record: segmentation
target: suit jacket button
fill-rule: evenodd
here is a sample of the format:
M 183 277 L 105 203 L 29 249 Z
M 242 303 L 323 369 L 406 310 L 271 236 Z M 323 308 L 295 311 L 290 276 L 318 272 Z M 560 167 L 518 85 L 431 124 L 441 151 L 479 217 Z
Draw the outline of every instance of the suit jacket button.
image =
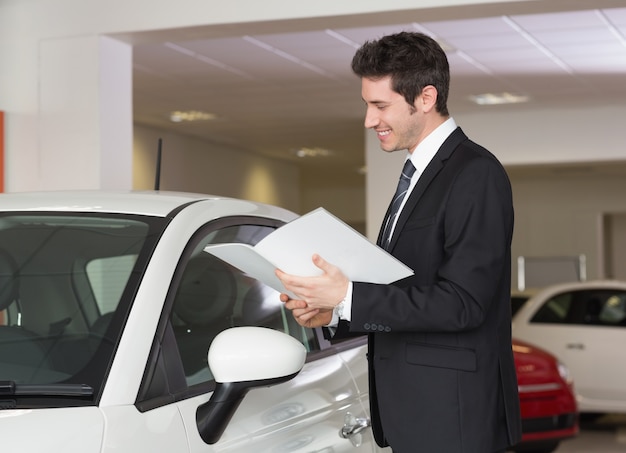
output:
M 365 330 L 370 330 L 370 326 L 371 327 L 369 323 L 365 323 L 363 327 L 364 327 Z
M 388 326 L 386 327 L 385 327 L 384 331 L 387 332 L 391 332 L 391 328 Z

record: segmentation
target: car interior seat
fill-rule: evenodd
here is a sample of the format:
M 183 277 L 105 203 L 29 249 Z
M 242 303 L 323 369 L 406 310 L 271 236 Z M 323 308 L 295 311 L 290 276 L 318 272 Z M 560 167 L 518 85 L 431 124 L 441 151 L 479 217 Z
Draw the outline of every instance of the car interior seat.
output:
M 190 259 L 184 270 L 180 284 L 174 300 L 172 322 L 186 376 L 190 376 L 207 367 L 207 355 L 209 346 L 215 336 L 226 328 L 233 327 L 233 312 L 237 297 L 237 288 L 233 270 L 222 261 L 206 252 L 202 252 Z
M 599 317 L 602 307 L 602 303 L 599 297 L 591 297 L 587 302 L 586 312 L 584 318 L 585 324 L 596 325 L 601 324 Z
M 248 326 L 257 326 L 271 328 L 288 334 L 303 343 L 308 350 L 310 350 L 313 333 L 312 331 L 304 328 L 297 323 L 292 313 L 287 310 L 279 298 L 279 293 L 275 290 L 259 282 L 256 280 L 244 296 L 242 307 L 241 325 Z
M 5 375 L 4 378 L 10 378 L 20 380 L 16 377 L 28 372 L 25 367 L 38 368 L 45 360 L 45 353 L 36 334 L 22 327 L 18 317 L 18 321 L 10 325 L 0 325 L 0 367 L 14 370 L 15 375 Z M 4 250 L 0 250 L 0 311 L 5 310 L 15 304 L 19 316 L 19 274 L 17 264 L 11 255 Z
M 99 316 L 90 328 L 90 331 L 94 334 L 102 338 L 105 338 L 105 336 L 115 312 L 112 311 Z
M 282 332 L 289 333 L 289 329 L 284 311 L 277 292 L 271 288 L 259 282 L 254 282 L 244 296 L 242 308 L 241 325 L 248 326 L 258 326 L 271 328 Z

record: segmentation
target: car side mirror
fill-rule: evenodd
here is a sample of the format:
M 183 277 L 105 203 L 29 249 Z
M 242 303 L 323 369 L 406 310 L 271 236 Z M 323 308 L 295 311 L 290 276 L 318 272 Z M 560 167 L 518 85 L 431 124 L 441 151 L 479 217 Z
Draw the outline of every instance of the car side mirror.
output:
M 208 444 L 214 444 L 219 440 L 225 429 L 248 390 L 258 387 L 267 387 L 288 381 L 297 375 L 302 368 L 306 358 L 306 349 L 301 343 L 291 336 L 272 329 L 259 327 L 235 327 L 223 331 L 214 338 L 208 353 L 208 363 L 216 382 L 216 387 L 209 401 L 199 406 L 196 412 L 196 421 L 200 436 Z

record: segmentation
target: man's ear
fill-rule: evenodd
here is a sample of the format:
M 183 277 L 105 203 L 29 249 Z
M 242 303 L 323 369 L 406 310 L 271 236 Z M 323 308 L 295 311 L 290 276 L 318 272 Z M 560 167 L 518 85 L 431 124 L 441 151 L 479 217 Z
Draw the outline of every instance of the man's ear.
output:
M 416 103 L 419 103 L 419 107 L 426 113 L 430 112 L 431 110 L 435 109 L 437 100 L 438 93 L 436 88 L 432 85 L 426 85 L 422 90 L 421 94 L 416 98 Z

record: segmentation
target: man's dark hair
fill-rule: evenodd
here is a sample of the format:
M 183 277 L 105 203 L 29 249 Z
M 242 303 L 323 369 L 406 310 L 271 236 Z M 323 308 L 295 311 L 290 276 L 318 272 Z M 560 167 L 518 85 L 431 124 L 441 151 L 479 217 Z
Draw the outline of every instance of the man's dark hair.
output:
M 438 43 L 427 35 L 415 32 L 402 32 L 385 36 L 377 40 L 365 42 L 354 55 L 351 66 L 354 73 L 359 77 L 376 80 L 391 75 L 392 89 L 404 97 L 408 104 L 413 105 L 416 97 L 420 95 L 424 87 L 428 85 L 434 86 L 438 92 L 436 109 L 441 115 L 448 116 L 447 102 L 450 78 L 449 64 L 445 53 Z

